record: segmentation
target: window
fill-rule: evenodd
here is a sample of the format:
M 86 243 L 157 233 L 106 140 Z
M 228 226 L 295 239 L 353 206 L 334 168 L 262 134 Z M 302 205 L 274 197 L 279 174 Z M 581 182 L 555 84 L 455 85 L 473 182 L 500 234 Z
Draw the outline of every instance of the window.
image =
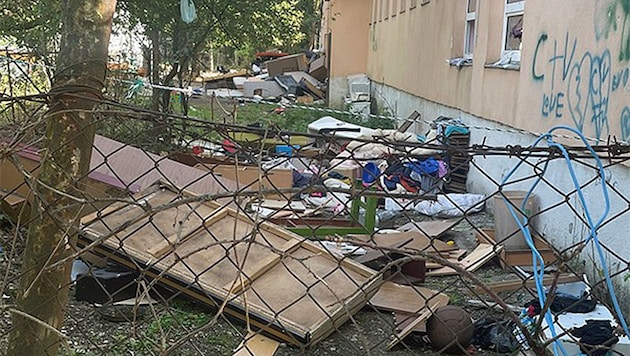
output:
M 396 16 L 397 16 L 398 10 L 398 0 L 392 0 L 391 9 L 391 16 L 392 18 Z
M 475 43 L 475 39 L 476 31 L 475 33 L 476 25 L 476 12 L 477 0 L 467 0 L 466 24 L 465 25 L 464 51 L 464 58 L 472 58 Z
M 407 0 L 400 0 L 400 12 L 401 14 L 405 12 L 407 7 Z
M 416 8 L 417 6 L 417 0 L 410 0 L 410 10 Z
M 519 0 L 506 0 L 503 32 L 502 61 L 505 62 L 520 62 L 521 46 L 523 27 L 524 7 L 525 1 Z
M 384 16 L 384 20 L 388 20 L 390 11 L 390 0 L 384 0 L 384 6 L 383 10 Z

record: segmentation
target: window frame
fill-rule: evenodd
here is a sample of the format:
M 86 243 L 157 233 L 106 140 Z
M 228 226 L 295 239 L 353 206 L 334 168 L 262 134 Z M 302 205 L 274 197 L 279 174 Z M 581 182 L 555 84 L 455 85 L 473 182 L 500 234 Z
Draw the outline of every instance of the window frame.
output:
M 463 57 L 467 59 L 472 59 L 476 40 L 476 30 L 477 32 L 476 15 L 479 4 L 479 0 L 475 4 L 475 8 L 473 12 L 469 12 L 470 2 L 474 0 L 467 0 L 466 5 L 466 12 L 465 23 L 464 36 Z M 468 24 L 472 22 L 473 23 L 472 44 L 468 42 L 470 37 L 469 32 L 470 28 Z
M 523 0 L 511 3 L 508 3 L 508 0 L 505 0 L 504 16 L 503 27 L 502 32 L 501 55 L 502 60 L 509 60 L 509 62 L 520 63 L 521 59 L 521 49 L 515 50 L 506 50 L 506 47 L 508 39 L 508 21 L 510 17 L 519 16 L 524 16 L 525 0 Z

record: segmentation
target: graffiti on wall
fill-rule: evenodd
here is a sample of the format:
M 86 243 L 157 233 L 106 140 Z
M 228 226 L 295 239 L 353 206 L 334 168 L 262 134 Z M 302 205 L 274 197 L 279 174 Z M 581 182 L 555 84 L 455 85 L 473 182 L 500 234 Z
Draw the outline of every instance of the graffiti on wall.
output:
M 577 128 L 583 130 L 586 124 L 593 126 L 597 139 L 609 133 L 608 115 L 609 101 L 610 94 L 613 90 L 613 78 L 618 81 L 619 86 L 623 80 L 624 72 L 613 75 L 611 55 L 609 49 L 598 53 L 587 51 L 578 54 L 578 38 L 570 38 L 568 32 L 563 40 L 550 40 L 547 34 L 543 33 L 539 37 L 533 56 L 532 77 L 535 81 L 550 82 L 549 88 L 542 94 L 541 103 L 541 115 L 545 118 L 562 118 L 566 115 L 570 116 Z
M 622 140 L 626 141 L 626 142 L 630 141 L 630 107 L 626 106 L 623 110 L 621 116 L 620 122 L 621 126 L 621 132 Z
M 607 136 L 612 132 L 626 141 L 630 141 L 630 107 L 626 105 L 630 100 L 630 0 L 599 0 L 594 2 L 594 38 L 590 39 L 573 35 L 569 31 L 556 37 L 546 33 L 540 33 L 533 52 L 531 72 L 531 78 L 543 88 L 540 99 L 540 114 L 542 118 L 573 122 L 576 127 L 583 132 L 587 130 L 590 136 L 594 135 L 598 140 Z
M 600 0 L 596 2 L 595 21 L 595 31 L 596 39 L 608 38 L 611 32 L 621 32 L 621 38 L 618 58 L 621 61 L 630 61 L 630 0 L 610 0 L 608 1 Z

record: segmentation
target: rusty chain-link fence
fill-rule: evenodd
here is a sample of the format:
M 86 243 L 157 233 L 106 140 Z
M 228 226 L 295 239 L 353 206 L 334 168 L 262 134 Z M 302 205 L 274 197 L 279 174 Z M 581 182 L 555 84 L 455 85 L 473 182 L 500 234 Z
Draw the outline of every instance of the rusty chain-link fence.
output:
M 107 95 L 93 112 L 95 132 L 89 171 L 69 192 L 37 182 L 41 159 L 53 155 L 44 144 L 49 99 L 44 68 L 3 57 L 0 116 L 2 220 L 0 263 L 3 317 L 0 322 L 0 352 L 6 352 L 11 334 L 34 312 L 20 306 L 21 294 L 31 292 L 24 284 L 53 271 L 66 274 L 67 284 L 41 305 L 42 309 L 67 298 L 63 327 L 58 331 L 62 353 L 76 355 L 295 355 L 368 355 L 542 353 L 566 354 L 610 352 L 622 355 L 630 348 L 623 314 L 628 315 L 628 250 L 624 247 L 630 206 L 628 184 L 629 145 L 613 141 L 592 146 L 567 129 L 527 138 L 530 144 L 493 145 L 491 133 L 509 136 L 517 133 L 474 126 L 453 118 L 398 120 L 402 129 L 383 130 L 317 121 L 328 114 L 320 108 L 298 108 L 289 103 L 262 103 L 240 98 L 221 98 L 173 90 L 169 113 L 152 109 L 153 89 L 139 82 L 110 78 Z M 50 216 L 67 236 L 58 247 L 69 251 L 62 260 L 39 259 L 40 272 L 27 269 L 28 239 L 41 215 Z M 297 133 L 286 128 L 288 112 L 302 110 L 309 128 Z M 244 125 L 237 117 L 253 110 L 261 118 Z M 60 218 L 65 208 L 81 210 L 70 222 Z M 48 199 L 59 196 L 66 205 Z

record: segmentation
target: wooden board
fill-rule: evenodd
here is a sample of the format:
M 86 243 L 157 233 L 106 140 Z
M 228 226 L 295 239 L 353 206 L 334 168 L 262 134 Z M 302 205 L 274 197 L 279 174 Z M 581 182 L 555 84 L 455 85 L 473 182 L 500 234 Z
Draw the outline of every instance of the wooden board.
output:
M 117 203 L 107 208 L 104 213 L 88 216 L 83 219 L 83 245 L 96 242 L 103 251 L 131 261 L 128 265 L 146 266 L 163 283 L 180 286 L 182 292 L 207 303 L 206 295 L 219 302 L 227 299 L 231 314 L 241 318 L 258 320 L 264 330 L 284 340 L 301 346 L 317 342 L 331 333 L 350 317 L 349 311 L 358 311 L 377 290 L 382 280 L 375 277 L 375 272 L 349 259 L 339 260 L 323 248 L 273 224 L 256 221 L 244 213 L 227 208 L 218 208 L 216 204 L 202 204 L 193 209 L 189 203 L 147 216 L 145 210 L 137 206 Z M 137 197 L 153 208 L 163 203 L 171 203 L 188 195 L 178 195 L 163 185 Z M 178 232 L 183 238 L 173 244 L 172 236 Z M 167 248 L 153 248 L 153 255 L 149 250 L 157 245 Z
M 486 286 L 495 293 L 510 292 L 517 290 L 523 287 L 533 289 L 537 288 L 533 279 L 524 280 L 520 279 L 513 279 L 504 281 L 491 283 L 486 283 Z M 582 281 L 582 278 L 573 274 L 566 275 L 560 275 L 556 283 L 561 284 Z M 545 276 L 543 279 L 543 285 L 548 285 L 553 283 L 555 276 Z M 484 289 L 478 286 L 476 286 L 473 291 L 477 295 L 485 294 L 486 293 Z
M 414 222 L 410 222 L 398 228 L 399 231 L 407 232 L 410 231 L 417 231 L 422 233 L 432 238 L 440 237 L 441 236 L 452 229 L 456 225 L 460 222 L 460 220 L 450 219 L 448 220 L 435 220 Z
M 238 183 L 239 189 L 252 190 L 284 190 L 292 188 L 293 180 L 293 174 L 291 169 L 282 169 L 278 168 L 265 171 L 261 171 L 258 167 L 248 166 L 224 165 L 211 165 L 197 164 L 195 168 L 206 171 L 211 171 L 213 174 Z M 290 193 L 281 194 L 277 193 L 271 194 L 264 194 L 268 197 L 270 196 L 283 198 L 290 197 Z
M 386 346 L 387 350 L 391 350 L 395 346 L 418 327 L 423 324 L 428 320 L 435 310 L 442 306 L 448 305 L 448 296 L 444 296 L 447 298 L 434 298 L 429 300 L 424 308 L 417 318 L 409 322 L 405 328 L 397 334 L 393 340 Z
M 428 253 L 436 252 L 437 253 L 442 253 L 455 250 L 458 248 L 437 239 L 431 239 L 422 233 L 415 231 L 410 231 L 408 232 L 394 233 L 388 234 L 360 235 L 350 235 L 351 238 L 355 238 L 361 241 L 374 243 L 378 246 L 390 246 L 411 239 L 413 240 L 406 244 L 403 249 L 407 251 L 422 251 Z
M 382 284 L 379 290 L 370 300 L 370 304 L 376 308 L 387 311 L 399 312 L 408 314 L 417 315 L 425 308 L 427 304 L 437 299 L 442 303 L 448 304 L 449 296 L 427 288 L 414 286 L 401 285 L 387 281 Z
M 237 348 L 237 349 L 233 356 L 273 356 L 279 346 L 278 342 L 262 335 L 249 332 L 246 337 Z
M 396 329 L 396 331 L 402 331 L 413 322 L 414 322 L 418 315 L 415 315 L 398 312 L 395 312 L 394 314 Z M 416 323 L 416 324 L 411 332 L 415 332 L 426 333 L 426 323 Z
M 503 250 L 503 246 L 494 246 L 487 244 L 479 244 L 475 249 L 462 260 L 459 263 L 461 267 L 470 272 L 474 272 L 497 255 L 499 253 Z M 445 276 L 459 274 L 456 270 L 450 267 L 444 267 L 426 272 L 426 276 Z

